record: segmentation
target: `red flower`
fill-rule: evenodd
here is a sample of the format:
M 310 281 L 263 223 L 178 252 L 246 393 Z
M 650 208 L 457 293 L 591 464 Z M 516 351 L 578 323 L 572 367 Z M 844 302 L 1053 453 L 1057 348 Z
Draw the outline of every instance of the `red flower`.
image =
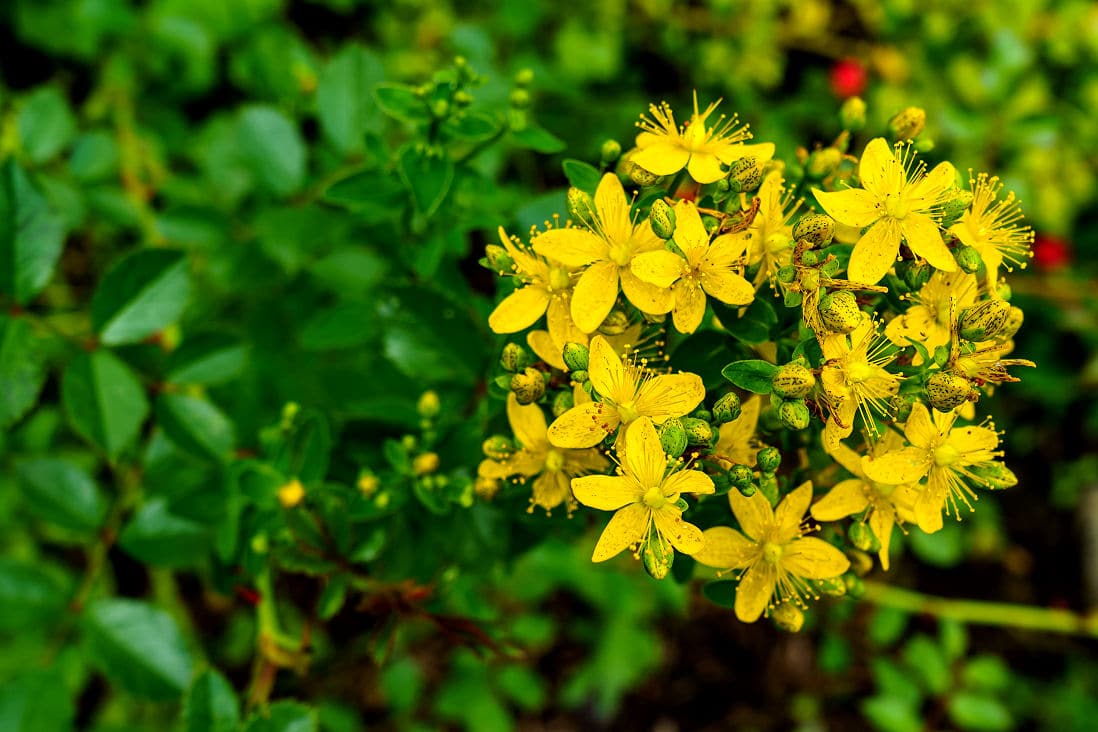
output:
M 830 73 L 830 83 L 833 93 L 841 99 L 860 95 L 864 92 L 868 79 L 868 73 L 865 66 L 859 60 L 847 58 L 837 61 L 832 67 Z
M 1066 266 L 1072 262 L 1071 246 L 1069 242 L 1058 237 L 1045 234 L 1038 234 L 1032 246 L 1034 265 L 1041 270 L 1055 270 Z

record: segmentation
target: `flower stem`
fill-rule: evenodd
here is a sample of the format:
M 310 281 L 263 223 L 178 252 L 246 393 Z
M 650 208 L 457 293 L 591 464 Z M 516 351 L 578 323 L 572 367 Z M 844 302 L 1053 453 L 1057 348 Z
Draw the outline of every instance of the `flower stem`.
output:
M 878 605 L 973 624 L 988 625 L 1092 637 L 1098 637 L 1098 612 L 1083 614 L 1064 609 L 1047 608 L 1015 604 L 965 600 L 956 600 L 932 596 L 873 581 L 865 581 L 865 599 Z

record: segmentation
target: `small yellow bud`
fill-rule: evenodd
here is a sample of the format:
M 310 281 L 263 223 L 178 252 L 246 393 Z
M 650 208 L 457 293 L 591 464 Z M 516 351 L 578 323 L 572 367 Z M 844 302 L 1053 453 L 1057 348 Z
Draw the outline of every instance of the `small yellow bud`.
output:
M 971 382 L 963 376 L 951 372 L 937 371 L 928 378 L 926 385 L 928 400 L 931 406 L 941 412 L 949 412 L 969 400 L 974 391 Z
M 420 416 L 426 419 L 431 419 L 437 416 L 440 412 L 440 400 L 438 394 L 432 390 L 428 390 L 421 395 L 417 403 L 417 411 Z
M 792 231 L 794 239 L 798 241 L 807 241 L 816 246 L 825 246 L 831 242 L 834 234 L 834 221 L 831 217 L 821 214 L 809 214 L 800 218 Z
M 660 238 L 665 240 L 670 239 L 674 236 L 676 225 L 676 216 L 674 211 L 666 201 L 662 199 L 657 199 L 652 205 L 649 215 L 649 219 L 653 232 Z
M 482 444 L 482 451 L 487 458 L 495 460 L 503 460 L 510 456 L 514 449 L 514 446 L 510 439 L 502 435 L 493 435 L 484 440 Z
M 911 140 L 919 136 L 925 128 L 926 118 L 926 112 L 922 108 L 914 107 L 908 107 L 892 117 L 889 122 L 889 129 L 896 141 Z
M 982 341 L 996 338 L 1002 331 L 1012 311 L 1010 304 L 1004 300 L 990 299 L 963 310 L 959 319 L 959 333 L 963 339 L 974 341 Z
M 279 488 L 277 493 L 277 497 L 282 506 L 286 508 L 291 508 L 299 504 L 303 499 L 305 495 L 305 489 L 300 480 L 294 478 Z
M 822 321 L 831 331 L 844 334 L 852 332 L 861 322 L 864 315 L 858 307 L 855 296 L 848 291 L 837 291 L 829 294 L 822 298 L 819 304 L 819 311 Z
M 501 353 L 500 362 L 501 366 L 507 371 L 514 373 L 522 371 L 532 362 L 527 350 L 517 343 L 511 342 L 505 345 Z
M 851 525 L 848 531 L 848 538 L 853 546 L 862 551 L 873 553 L 880 551 L 881 543 L 867 523 L 861 521 L 857 521 Z
M 802 364 L 794 363 L 782 365 L 775 373 L 771 382 L 772 390 L 777 396 L 787 399 L 795 399 L 807 396 L 816 384 L 816 379 L 812 371 Z
M 1024 312 L 1016 306 L 1012 306 L 1006 320 L 998 334 L 999 340 L 1008 340 L 1014 337 L 1020 329 L 1024 320 Z
M 842 161 L 842 154 L 837 148 L 829 147 L 815 150 L 810 154 L 805 166 L 805 172 L 808 177 L 816 179 L 823 179 L 835 172 L 838 168 Z
M 497 479 L 482 476 L 478 476 L 474 483 L 474 491 L 477 496 L 483 500 L 490 500 L 496 495 L 501 485 Z
M 804 615 L 803 611 L 791 602 L 783 602 L 773 609 L 770 616 L 775 626 L 782 630 L 792 633 L 797 633 L 802 629 L 804 622 Z
M 522 373 L 517 373 L 512 377 L 510 385 L 511 390 L 515 395 L 518 403 L 524 405 L 533 403 L 540 399 L 545 393 L 545 379 L 541 372 L 528 366 Z
M 746 156 L 737 160 L 732 163 L 726 178 L 731 193 L 748 193 L 755 190 L 761 184 L 763 167 L 762 163 L 756 156 Z
M 378 477 L 372 473 L 368 472 L 363 472 L 359 477 L 357 483 L 357 487 L 364 496 L 369 497 L 375 493 L 380 484 Z
M 485 247 L 485 255 L 489 266 L 493 271 L 505 273 L 511 272 L 514 266 L 513 260 L 504 248 L 500 245 L 490 244 Z
M 662 449 L 669 457 L 678 458 L 683 454 L 688 444 L 688 437 L 682 421 L 677 418 L 670 418 L 657 428 Z
M 848 130 L 853 132 L 861 130 L 865 126 L 866 120 L 866 104 L 862 98 L 855 96 L 846 99 L 840 109 L 840 120 L 844 130 Z
M 552 400 L 551 411 L 554 417 L 559 417 L 574 406 L 574 396 L 571 390 L 561 390 L 556 393 Z
M 412 468 L 415 475 L 420 476 L 428 475 L 437 471 L 439 467 L 440 461 L 439 456 L 433 452 L 426 452 L 416 456 L 413 461 Z

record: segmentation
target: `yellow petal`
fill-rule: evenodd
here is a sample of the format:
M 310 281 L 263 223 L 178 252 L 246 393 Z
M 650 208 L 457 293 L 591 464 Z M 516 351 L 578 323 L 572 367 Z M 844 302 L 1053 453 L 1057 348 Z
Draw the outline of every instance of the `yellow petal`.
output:
M 948 162 L 942 162 L 936 166 L 905 195 L 905 201 L 912 211 L 924 211 L 934 206 L 942 197 L 945 192 L 956 184 L 956 172 L 953 165 Z
M 625 506 L 640 500 L 643 496 L 636 482 L 628 477 L 618 476 L 593 475 L 575 478 L 571 481 L 571 487 L 577 501 L 586 506 L 602 510 L 617 510 Z
M 739 143 L 721 146 L 715 152 L 723 163 L 728 164 L 745 157 L 755 157 L 761 164 L 773 158 L 776 148 L 774 143 L 764 142 L 765 143 L 743 144 Z
M 594 550 L 592 557 L 592 562 L 602 562 L 615 556 L 625 549 L 643 540 L 648 529 L 649 510 L 642 504 L 634 503 L 617 511 L 605 528 Z
M 671 505 L 666 505 L 660 509 L 652 512 L 657 531 L 676 549 L 683 554 L 692 555 L 703 548 L 704 541 L 701 529 L 683 520 L 679 511 Z
M 929 450 L 930 445 L 941 438 L 941 434 L 935 425 L 927 408 L 922 402 L 916 402 L 904 426 L 905 437 L 913 446 Z
M 612 309 L 617 299 L 619 282 L 617 264 L 603 261 L 591 265 L 581 276 L 573 291 L 570 308 L 573 321 L 579 329 L 586 333 L 590 333 L 596 330 Z
M 729 501 L 732 511 L 746 536 L 757 541 L 761 541 L 765 539 L 769 530 L 774 526 L 774 514 L 768 500 L 758 491 L 750 497 L 745 497 L 737 490 L 731 490 L 728 494 Z
M 668 496 L 682 494 L 711 494 L 715 492 L 715 487 L 711 477 L 698 470 L 688 469 L 671 474 L 662 484 L 664 494 Z
M 956 261 L 942 240 L 938 225 L 931 219 L 924 215 L 910 212 L 902 221 L 901 228 L 904 237 L 912 251 L 925 259 L 937 269 L 948 272 L 956 271 L 958 267 Z
M 705 268 L 702 285 L 706 293 L 722 302 L 733 305 L 746 305 L 752 302 L 755 296 L 755 288 L 741 276 L 728 269 L 712 268 Z
M 985 462 L 995 458 L 993 452 L 999 444 L 999 434 L 990 428 L 970 426 L 971 427 L 955 428 L 950 431 L 947 443 L 957 449 L 968 464 L 979 462 Z
M 485 459 L 479 463 L 477 472 L 478 476 L 490 478 L 501 479 L 513 474 L 507 468 L 503 462 L 489 459 Z
M 834 192 L 826 192 L 813 188 L 814 195 L 827 214 L 840 223 L 859 228 L 865 227 L 876 221 L 881 217 L 881 213 L 877 206 L 877 197 L 866 190 L 855 188 Z
M 536 445 L 543 445 L 547 440 L 547 426 L 542 408 L 535 404 L 520 405 L 515 395 L 512 391 L 508 396 L 506 409 L 509 422 L 515 436 L 522 445 L 527 448 L 532 448 Z
M 552 229 L 536 236 L 531 244 L 538 254 L 557 261 L 569 267 L 580 267 L 605 257 L 606 245 L 602 238 L 585 229 L 569 227 Z
M 576 476 L 605 471 L 609 466 L 609 461 L 596 449 L 566 449 L 564 471 L 571 476 Z
M 677 172 L 686 166 L 691 154 L 679 145 L 667 142 L 655 142 L 640 149 L 630 158 L 630 162 L 657 176 L 670 175 Z
M 716 456 L 731 463 L 739 463 L 754 467 L 759 448 L 751 443 L 754 436 L 760 410 L 761 401 L 758 396 L 753 396 L 742 404 L 741 413 L 737 419 L 721 426 L 718 433 L 718 441 L 714 451 Z
M 674 288 L 675 298 L 675 303 L 672 320 L 676 329 L 680 332 L 686 334 L 693 333 L 700 325 L 704 317 L 706 305 L 706 297 L 701 288 L 695 285 L 684 282 L 679 284 Z
M 711 267 L 716 268 L 727 268 L 744 256 L 749 244 L 752 240 L 747 238 L 748 231 L 720 235 L 713 240 L 705 256 Z
M 558 297 L 553 298 L 550 302 L 547 309 L 547 320 L 548 330 L 553 339 L 562 348 L 567 342 L 574 342 L 586 345 L 589 337 L 572 321 L 570 310 L 570 298 Z
M 621 359 L 605 337 L 597 334 L 590 342 L 588 372 L 593 388 L 601 395 L 617 403 L 633 400 L 636 394 L 636 383 L 630 371 L 626 370 Z
M 616 410 L 600 402 L 590 402 L 572 407 L 550 424 L 547 435 L 550 443 L 556 447 L 577 449 L 594 447 L 619 425 L 620 418 Z
M 602 226 L 601 231 L 611 243 L 619 239 L 627 238 L 632 233 L 632 223 L 630 213 L 630 202 L 626 196 L 621 181 L 616 174 L 609 173 L 604 174 L 595 192 L 594 200 L 599 219 Z
M 859 178 L 864 188 L 881 197 L 886 195 L 899 193 L 904 182 L 904 175 L 903 170 L 893 152 L 892 148 L 884 138 L 876 138 L 869 142 L 863 152 L 859 165 Z
M 528 333 L 526 339 L 529 346 L 534 352 L 537 357 L 553 367 L 562 370 L 567 370 L 562 355 L 563 346 L 558 344 L 546 330 L 536 330 Z
M 851 255 L 848 267 L 848 280 L 868 284 L 875 284 L 885 276 L 895 263 L 900 245 L 900 229 L 895 219 L 885 218 L 876 223 L 860 238 Z
M 774 513 L 774 520 L 776 528 L 774 540 L 782 544 L 800 534 L 800 525 L 812 499 L 813 489 L 811 481 L 806 481 L 780 501 Z
M 781 568 L 802 578 L 819 580 L 840 576 L 850 568 L 850 562 L 842 552 L 832 545 L 816 537 L 803 537 L 787 545 L 781 559 Z
M 898 485 L 907 483 L 918 482 L 930 470 L 932 461 L 928 452 L 921 448 L 912 447 L 873 458 L 868 456 L 863 458 L 863 469 L 867 477 L 876 482 L 888 485 Z
M 630 423 L 626 428 L 625 445 L 625 455 L 620 457 L 626 474 L 630 476 L 646 490 L 661 485 L 666 466 L 666 456 L 662 448 L 659 437 L 650 419 L 643 416 Z
M 741 578 L 737 589 L 734 609 L 737 618 L 743 622 L 755 622 L 762 614 L 770 602 L 776 585 L 777 577 L 774 565 L 766 562 L 759 562 L 747 570 Z
M 635 400 L 635 407 L 638 413 L 650 417 L 655 424 L 661 424 L 669 418 L 682 416 L 690 412 L 704 399 L 705 393 L 703 382 L 698 375 L 690 373 L 667 374 L 648 379 L 638 390 Z
M 682 274 L 685 263 L 683 258 L 669 251 L 661 250 L 639 254 L 631 261 L 630 270 L 641 280 L 661 288 L 667 288 Z
M 868 500 L 865 493 L 863 480 L 859 479 L 848 479 L 838 483 L 821 499 L 811 506 L 811 514 L 817 521 L 836 521 L 865 510 L 868 505 Z
M 532 492 L 533 503 L 547 510 L 550 510 L 564 503 L 570 494 L 569 482 L 566 476 L 560 471 L 547 471 L 538 476 L 533 483 Z
M 512 333 L 520 331 L 534 324 L 545 311 L 549 303 L 549 294 L 544 288 L 535 286 L 525 286 L 513 292 L 501 301 L 490 315 L 488 322 L 492 331 L 496 333 Z
M 703 534 L 704 543 L 702 549 L 693 555 L 694 559 L 703 565 L 720 569 L 736 569 L 748 566 L 760 553 L 759 545 L 747 538 L 740 532 L 728 527 L 718 526 L 706 530 Z
M 933 471 L 926 487 L 919 493 L 914 505 L 914 512 L 917 524 L 921 530 L 928 534 L 938 532 L 943 526 L 942 513 L 946 496 L 948 492 L 948 485 L 945 480 L 943 471 L 939 469 Z
M 700 184 L 707 184 L 716 182 L 725 176 L 725 172 L 721 168 L 721 161 L 713 154 L 694 151 L 691 155 L 687 165 L 687 169 L 691 177 Z
M 890 563 L 889 553 L 891 542 L 891 537 L 895 521 L 892 510 L 874 510 L 869 517 L 869 525 L 879 540 L 881 545 L 878 555 L 883 570 L 888 571 Z
M 672 291 L 668 288 L 662 288 L 654 284 L 642 281 L 632 272 L 630 267 L 620 271 L 621 288 L 627 299 L 642 312 L 653 315 L 663 314 L 670 311 L 674 302 Z

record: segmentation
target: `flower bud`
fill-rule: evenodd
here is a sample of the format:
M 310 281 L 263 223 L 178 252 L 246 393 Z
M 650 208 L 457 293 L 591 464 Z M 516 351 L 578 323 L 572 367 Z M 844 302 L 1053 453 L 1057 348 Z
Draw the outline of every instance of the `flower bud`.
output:
M 522 68 L 516 72 L 514 79 L 514 83 L 519 86 L 527 86 L 531 84 L 534 78 L 534 72 L 529 68 Z
M 618 168 L 620 172 L 628 177 L 636 184 L 643 187 L 651 186 L 657 183 L 662 177 L 652 173 L 632 162 L 632 157 L 635 150 L 626 153 L 619 161 Z
M 771 382 L 772 390 L 777 396 L 788 399 L 801 398 L 807 396 L 815 385 L 816 380 L 811 370 L 801 363 L 789 363 L 780 367 L 775 373 Z
M 998 334 L 999 340 L 1008 340 L 1016 335 L 1023 323 L 1024 319 L 1024 312 L 1016 306 L 1012 306 L 1007 318 Z
M 943 228 L 947 228 L 960 220 L 966 210 L 973 200 L 973 194 L 969 191 L 961 189 L 955 189 L 947 199 L 941 204 L 942 218 L 940 224 Z
M 783 400 L 779 406 L 778 411 L 779 419 L 784 426 L 792 430 L 802 430 L 807 428 L 811 422 L 811 414 L 804 400 L 802 399 L 794 399 L 792 400 Z
M 755 190 L 761 182 L 762 176 L 762 165 L 756 156 L 747 156 L 733 161 L 726 177 L 729 185 L 729 191 L 734 194 L 741 193 L 748 193 Z
M 678 458 L 683 454 L 688 444 L 688 437 L 682 421 L 677 418 L 670 418 L 657 428 L 662 448 L 665 453 L 672 458 Z
M 853 132 L 861 130 L 865 126 L 866 120 L 866 103 L 860 97 L 854 96 L 846 99 L 843 103 L 840 109 L 840 121 L 844 130 L 848 130 Z
M 510 92 L 508 99 L 510 106 L 516 109 L 526 109 L 530 107 L 532 99 L 530 93 L 526 89 L 520 88 L 516 88 Z
M 895 420 L 901 423 L 906 422 L 913 408 L 913 399 L 908 396 L 897 395 L 890 398 L 888 404 L 888 410 Z
M 451 106 L 448 100 L 444 99 L 435 99 L 430 104 L 430 108 L 432 115 L 439 119 L 445 118 L 450 113 Z
M 437 471 L 440 463 L 439 456 L 433 452 L 426 452 L 416 456 L 413 460 L 412 467 L 415 475 L 420 476 L 431 474 Z
M 793 265 L 784 265 L 777 271 L 777 279 L 784 284 L 789 284 L 793 282 L 796 277 L 796 267 Z
M 594 219 L 595 206 L 593 199 L 590 194 L 583 190 L 573 186 L 568 189 L 566 196 L 566 206 L 569 217 L 574 221 L 582 223 L 586 225 L 591 225 Z
M 464 90 L 458 90 L 453 95 L 453 101 L 456 106 L 464 108 L 469 106 L 473 102 L 473 98 L 471 94 Z
M 834 233 L 834 221 L 831 217 L 821 214 L 809 214 L 800 218 L 792 230 L 793 238 L 798 241 L 807 241 L 816 246 L 825 246 L 832 241 Z
M 377 490 L 380 484 L 379 478 L 371 472 L 364 470 L 360 475 L 357 481 L 357 487 L 364 496 L 369 497 L 373 495 Z
M 573 382 L 581 384 L 589 383 L 589 372 L 586 370 L 577 370 L 569 372 Z
M 962 311 L 959 320 L 959 333 L 962 338 L 972 341 L 982 341 L 996 338 L 1001 332 L 1011 312 L 1011 307 L 1008 302 L 997 299 L 990 299 L 967 308 Z
M 842 580 L 846 589 L 846 595 L 856 599 L 861 598 L 865 593 L 865 586 L 861 579 L 855 573 L 849 572 L 843 575 Z
M 294 478 L 279 488 L 277 492 L 277 498 L 281 505 L 286 508 L 291 508 L 296 506 L 301 503 L 305 495 L 305 490 L 303 485 L 298 478 Z
M 867 523 L 859 521 L 852 524 L 849 528 L 847 533 L 851 544 L 859 550 L 871 553 L 875 553 L 879 551 L 881 547 L 881 543 Z
M 428 390 L 421 395 L 417 403 L 417 411 L 420 416 L 426 419 L 431 419 L 437 416 L 440 412 L 440 400 L 438 394 L 432 390 Z
M 491 244 L 485 247 L 486 259 L 491 269 L 500 273 L 508 272 L 512 271 L 515 264 L 503 246 Z
M 754 479 L 754 474 L 750 467 L 742 464 L 734 464 L 728 471 L 728 476 L 730 484 L 740 490 L 753 485 Z
M 630 325 L 628 315 L 623 311 L 619 309 L 613 309 L 607 316 L 599 327 L 599 331 L 604 334 L 612 336 L 616 335 L 620 335 L 626 331 Z
M 612 139 L 607 139 L 602 144 L 600 150 L 600 161 L 603 167 L 613 164 L 620 158 L 622 151 L 620 143 L 616 140 Z
M 806 175 L 810 178 L 819 180 L 827 177 L 837 170 L 842 161 L 842 154 L 836 147 L 828 147 L 815 150 L 810 154 L 805 166 Z
M 662 580 L 668 575 L 672 567 L 675 552 L 670 543 L 664 543 L 658 537 L 654 541 L 650 538 L 646 541 L 641 553 L 644 567 L 647 572 L 653 579 Z
M 524 405 L 534 403 L 545 394 L 545 380 L 541 372 L 528 366 L 522 373 L 516 373 L 512 378 L 510 386 L 516 397 L 518 403 Z
M 803 611 L 791 602 L 782 602 L 771 611 L 770 617 L 775 626 L 782 630 L 792 633 L 797 633 L 802 629 L 804 622 L 804 615 Z
M 906 261 L 899 264 L 897 268 L 902 278 L 911 291 L 919 291 L 929 280 L 935 269 L 926 262 L 914 261 Z
M 835 577 L 817 581 L 817 585 L 821 592 L 827 595 L 835 597 L 843 597 L 846 593 L 846 586 L 842 577 Z
M 652 205 L 649 215 L 649 219 L 653 232 L 660 238 L 665 240 L 670 239 L 674 236 L 676 225 L 676 218 L 674 210 L 663 198 L 656 200 Z
M 700 405 L 692 412 L 688 416 L 707 422 L 713 422 L 712 412 L 704 407 L 704 404 Z
M 928 378 L 926 385 L 928 400 L 931 406 L 941 412 L 947 412 L 951 411 L 968 400 L 973 392 L 973 386 L 967 378 L 956 373 L 944 371 L 937 371 Z
M 527 367 L 532 362 L 528 353 L 519 343 L 510 342 L 504 346 L 501 354 L 500 363 L 504 370 L 513 373 L 519 372 Z
M 482 476 L 478 476 L 474 482 L 473 487 L 475 495 L 483 500 L 491 500 L 497 493 L 500 487 L 500 483 L 498 479 Z
M 894 139 L 898 141 L 905 140 L 911 140 L 919 136 L 925 127 L 926 119 L 926 112 L 922 108 L 914 107 L 908 107 L 895 115 L 889 120 L 888 127 Z
M 983 262 L 978 252 L 975 248 L 966 245 L 957 248 L 953 250 L 954 257 L 960 269 L 966 273 L 971 274 L 976 273 Z
M 714 434 L 712 427 L 708 422 L 700 419 L 688 417 L 685 417 L 680 419 L 687 438 L 688 444 L 696 446 L 705 445 L 709 445 L 712 441 Z
M 780 451 L 774 447 L 765 447 L 757 454 L 757 463 L 759 470 L 763 473 L 773 474 L 779 469 L 782 457 Z
M 571 390 L 566 389 L 556 392 L 552 400 L 551 411 L 554 417 L 559 417 L 574 406 L 574 396 Z
M 861 322 L 864 315 L 858 307 L 855 296 L 850 291 L 837 291 L 824 296 L 819 302 L 819 313 L 823 322 L 831 331 L 844 334 L 852 332 Z
M 739 493 L 746 498 L 750 498 L 752 496 L 756 493 L 758 489 L 752 482 L 743 486 L 736 487 Z
M 819 264 L 820 256 L 816 251 L 810 250 L 802 251 L 801 258 L 801 264 L 806 267 L 814 267 Z M 815 284 L 807 285 L 808 288 L 818 287 L 818 273 L 813 271 L 804 274 L 802 277 L 806 277 L 810 275 L 815 275 L 816 279 Z
M 587 370 L 589 362 L 589 350 L 587 346 L 577 342 L 568 342 L 563 346 L 562 357 L 569 371 Z
M 713 406 L 712 413 L 713 420 L 718 426 L 738 419 L 741 413 L 742 406 L 742 402 L 738 394 L 734 392 L 728 392 L 720 397 Z
M 988 489 L 1005 489 L 1017 485 L 1018 480 L 1015 474 L 1003 464 L 998 462 L 986 462 L 971 466 L 967 469 Z

